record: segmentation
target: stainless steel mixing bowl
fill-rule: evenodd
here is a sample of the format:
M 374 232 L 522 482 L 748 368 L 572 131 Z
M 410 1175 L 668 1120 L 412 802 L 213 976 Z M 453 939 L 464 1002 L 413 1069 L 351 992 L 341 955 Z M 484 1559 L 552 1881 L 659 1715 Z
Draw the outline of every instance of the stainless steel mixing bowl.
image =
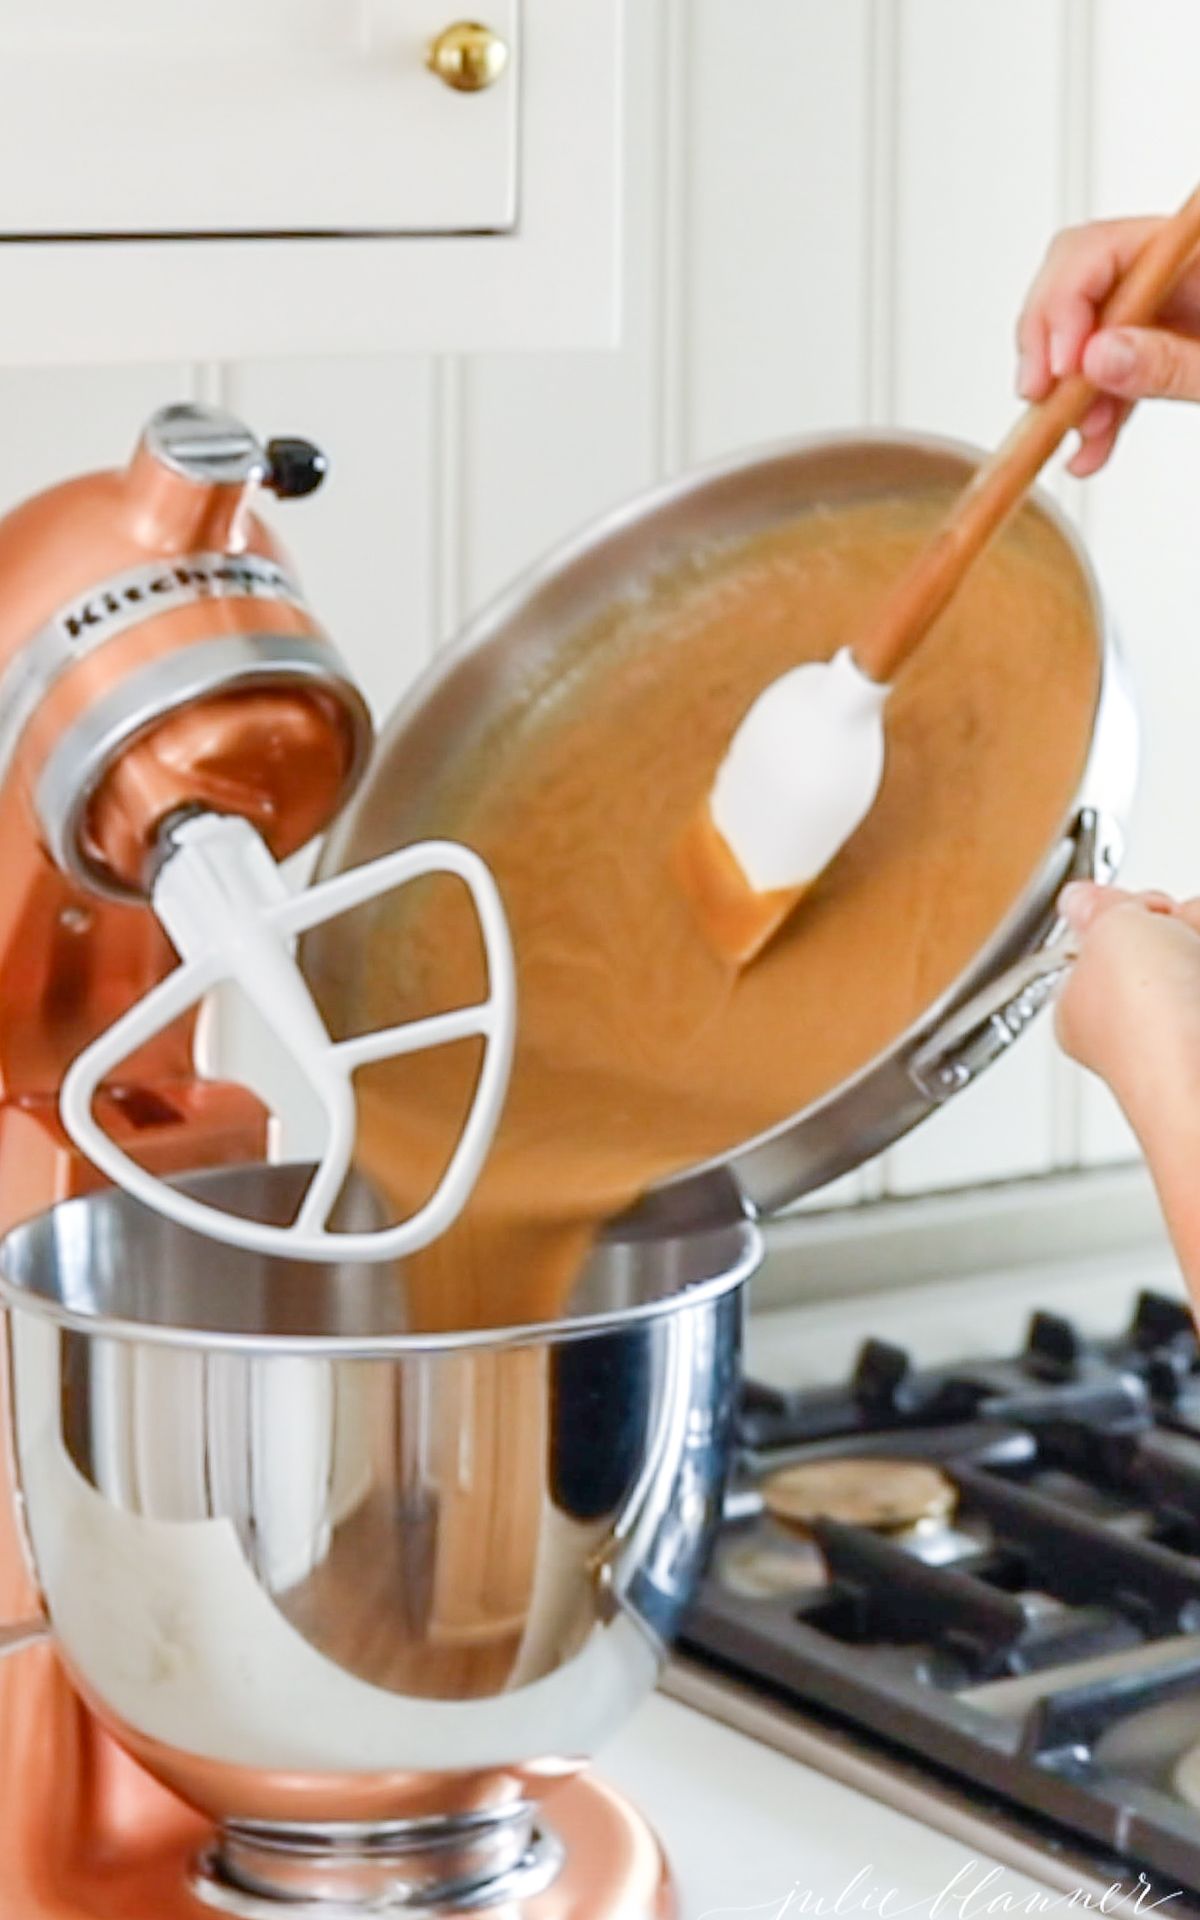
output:
M 401 1883 L 433 1901 L 431 1889 L 553 1871 L 553 1841 L 533 1836 L 531 1804 L 583 1763 L 653 1686 L 667 1641 L 700 1572 L 722 1496 L 739 1346 L 740 1284 L 759 1261 L 759 1238 L 715 1182 L 706 1192 L 657 1203 L 603 1236 L 562 1317 L 541 1325 L 434 1335 L 411 1330 L 403 1271 L 271 1262 L 185 1233 L 115 1192 L 69 1202 L 11 1232 L 0 1247 L 0 1292 L 7 1306 L 16 1463 L 32 1561 L 58 1649 L 77 1687 L 120 1741 L 164 1781 L 222 1824 L 232 1911 L 249 1889 L 326 1879 L 366 1903 Z M 196 1176 L 186 1184 L 207 1198 L 277 1220 L 289 1218 L 307 1171 L 263 1166 Z
M 439 815 L 439 794 L 485 745 L 500 716 L 562 674 L 581 635 L 600 613 L 644 592 L 647 582 L 720 543 L 746 538 L 809 509 L 965 483 L 981 457 L 975 448 L 926 436 L 899 433 L 816 437 L 743 453 L 670 482 L 613 510 L 540 561 L 473 619 L 415 685 L 389 723 L 360 788 L 327 843 L 323 871 L 351 866 L 434 830 L 453 830 L 453 807 Z M 877 1058 L 825 1096 L 736 1150 L 727 1162 L 751 1207 L 769 1213 L 864 1162 L 965 1087 L 1008 1047 L 1049 995 L 1049 984 L 1006 983 L 1008 968 L 1052 936 L 1055 897 L 1068 877 L 1112 877 L 1136 772 L 1136 725 L 1111 627 L 1082 542 L 1051 501 L 1039 492 L 1032 508 L 1056 534 L 1063 566 L 1079 580 L 1090 603 L 1101 682 L 1087 768 L 1040 866 L 1029 874 L 1025 890 L 958 980 Z M 330 929 L 305 944 L 305 965 L 319 992 L 355 1003 L 355 967 L 369 962 L 370 917 L 363 915 L 355 927 Z M 966 1025 L 955 1016 L 969 1002 L 973 1017 Z M 700 1167 L 678 1177 L 706 1176 Z

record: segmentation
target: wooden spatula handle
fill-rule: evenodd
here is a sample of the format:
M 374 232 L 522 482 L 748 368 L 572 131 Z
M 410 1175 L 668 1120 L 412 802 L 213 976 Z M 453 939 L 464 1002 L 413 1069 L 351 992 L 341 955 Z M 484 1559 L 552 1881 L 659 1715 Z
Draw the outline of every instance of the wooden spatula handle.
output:
M 861 668 L 879 683 L 891 681 L 952 597 L 972 563 L 1022 499 L 1067 433 L 1080 424 L 1097 392 L 1081 373 L 1062 380 L 1045 400 L 1029 407 L 999 448 L 982 465 L 956 501 L 945 521 L 892 591 L 876 619 L 852 649 Z M 1200 191 L 1198 187 L 1180 209 L 1156 230 L 1109 297 L 1101 317 L 1104 326 L 1145 324 L 1153 319 L 1200 244 Z

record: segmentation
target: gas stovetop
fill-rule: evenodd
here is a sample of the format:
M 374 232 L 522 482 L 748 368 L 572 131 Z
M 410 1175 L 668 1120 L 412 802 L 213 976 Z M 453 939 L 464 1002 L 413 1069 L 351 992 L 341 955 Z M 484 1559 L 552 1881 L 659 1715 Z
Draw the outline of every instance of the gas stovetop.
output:
M 846 1383 L 789 1393 L 749 1381 L 740 1413 L 741 1462 L 711 1570 L 681 1638 L 683 1658 L 771 1704 L 855 1737 L 905 1771 L 917 1767 L 1050 1845 L 1075 1850 L 1131 1885 L 1143 1868 L 1158 1891 L 1180 1889 L 1200 1905 L 1200 1349 L 1189 1313 L 1179 1301 L 1147 1291 L 1120 1337 L 1091 1341 L 1065 1316 L 1039 1311 L 1017 1356 L 921 1369 L 898 1345 L 867 1340 Z M 772 1480 L 782 1469 L 844 1455 L 931 1462 L 948 1478 L 957 1500 L 897 1531 L 879 1532 L 845 1518 L 813 1518 L 803 1534 L 771 1515 Z

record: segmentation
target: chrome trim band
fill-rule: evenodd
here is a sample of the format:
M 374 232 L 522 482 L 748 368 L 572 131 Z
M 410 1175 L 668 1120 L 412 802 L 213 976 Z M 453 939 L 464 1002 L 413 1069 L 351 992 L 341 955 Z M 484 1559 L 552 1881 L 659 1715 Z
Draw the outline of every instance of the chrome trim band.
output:
M 252 1823 L 230 1822 L 220 1830 L 216 1845 L 200 1856 L 191 1880 L 192 1891 L 204 1905 L 240 1920 L 284 1920 L 289 1912 L 312 1914 L 327 1905 L 339 1915 L 361 1914 L 374 1920 L 437 1920 L 531 1900 L 551 1886 L 562 1868 L 566 1853 L 558 1836 L 523 1805 L 500 1816 L 446 1816 L 371 1825 L 280 1828 L 259 1834 Z
M 227 411 L 201 403 L 183 402 L 161 407 L 150 420 L 143 435 L 142 445 L 156 460 L 176 474 L 201 486 L 225 485 L 245 488 L 265 481 L 269 465 L 265 451 L 244 423 Z
M 213 552 L 199 552 L 126 570 L 103 581 L 60 607 L 12 660 L 0 679 L 0 778 L 7 769 L 28 721 L 59 678 L 94 650 L 146 620 L 174 607 L 232 599 L 264 600 L 309 612 L 302 590 L 279 563 L 257 553 L 235 556 Z
M 61 868 L 95 892 L 120 901 L 138 897 L 86 862 L 78 838 L 87 805 L 116 754 L 163 717 L 202 698 L 259 682 L 322 686 L 339 699 L 354 728 L 354 747 L 345 785 L 347 795 L 359 780 L 372 746 L 373 727 L 365 701 L 328 639 L 278 635 L 267 632 L 224 637 L 197 643 L 149 664 L 83 713 L 59 739 L 40 772 L 34 797 L 35 809 L 52 856 Z

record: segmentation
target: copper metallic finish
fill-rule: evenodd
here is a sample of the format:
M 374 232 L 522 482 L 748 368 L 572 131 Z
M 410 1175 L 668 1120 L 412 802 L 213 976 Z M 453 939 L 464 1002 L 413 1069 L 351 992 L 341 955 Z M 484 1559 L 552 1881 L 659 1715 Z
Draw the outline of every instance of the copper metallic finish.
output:
M 541 1897 L 528 1903 L 518 1920 L 677 1920 L 678 1903 L 662 1849 L 650 1826 L 631 1804 L 600 1780 L 585 1778 L 553 1798 L 548 1817 L 566 1850 L 566 1865 L 555 1883 Z
M 48 1649 L 34 1649 L 12 1663 L 20 1676 L 17 1720 L 0 1722 L 0 1751 L 5 1776 L 14 1751 L 44 1800 L 45 1819 L 31 1829 L 26 1801 L 6 1805 L 3 1874 L 3 1920 L 211 1920 L 211 1911 L 189 1888 L 193 1867 L 211 1841 L 211 1829 L 142 1773 L 97 1729 L 55 1668 Z M 567 1849 L 567 1864 L 547 1893 L 505 1913 L 505 1920 L 674 1920 L 678 1907 L 660 1845 L 640 1814 L 605 1783 L 586 1777 L 563 1787 L 551 1803 L 550 1820 Z
M 349 1775 L 340 1784 L 332 1775 L 309 1775 L 240 1767 L 183 1753 L 121 1725 L 118 1742 L 155 1778 L 199 1812 L 213 1819 L 232 1804 L 238 1804 L 244 1819 L 273 1823 L 379 1822 L 497 1811 L 528 1801 L 541 1802 L 552 1796 L 557 1809 L 560 1794 L 581 1773 L 585 1762 L 548 1759 L 541 1763 L 463 1772 L 396 1772 L 371 1776 Z M 103 1707 L 75 1675 L 75 1685 L 102 1725 L 106 1721 Z
M 143 442 L 137 448 L 124 479 L 129 506 L 128 525 L 143 546 L 155 554 L 172 555 L 203 549 L 235 554 L 251 551 L 275 553 L 272 541 L 250 511 L 250 490 L 238 485 L 201 485 L 160 462 Z
M 762 1494 L 767 1511 L 780 1522 L 804 1530 L 818 1520 L 826 1519 L 883 1532 L 894 1532 L 928 1523 L 942 1523 L 952 1518 L 958 1494 L 949 1476 L 929 1464 L 917 1460 L 848 1456 L 800 1463 L 771 1474 L 763 1483 Z
M 146 663 L 220 634 L 316 634 L 302 610 L 261 597 L 170 607 L 96 648 L 52 685 L 0 786 L 0 834 L 5 870 L 0 902 L 0 1225 L 5 1228 L 97 1183 L 95 1174 L 64 1139 L 57 1115 L 57 1091 L 70 1058 L 175 964 L 171 948 L 148 910 L 98 899 L 59 872 L 44 852 L 30 797 L 38 768 L 72 719 Z M 0 1664 L 0 1803 L 4 1807 L 0 1899 L 4 1920 L 201 1920 L 206 1911 L 187 1889 L 187 1868 L 211 1829 L 113 1742 L 81 1703 L 49 1647 L 37 1646 Z M 97 845 L 115 861 L 136 862 L 160 808 L 175 797 L 225 798 L 260 822 L 280 850 L 300 844 L 326 823 L 341 786 L 347 755 L 346 719 L 333 696 L 263 689 L 214 700 L 165 723 L 98 792 L 89 822 Z M 203 485 L 169 470 L 141 448 L 127 471 L 87 475 L 34 498 L 0 522 L 0 674 L 60 607 L 128 569 L 203 549 L 284 559 L 271 533 L 251 514 L 246 487 Z M 266 1115 L 244 1088 L 197 1083 L 183 1023 L 128 1063 L 128 1083 L 107 1093 L 107 1124 L 136 1155 L 163 1172 L 263 1157 Z M 0 1619 L 24 1618 L 35 1608 L 6 1461 L 0 1477 Z M 261 792 L 250 793 L 254 756 L 265 773 Z
M 104 646 L 82 656 L 76 665 L 52 687 L 25 731 L 18 760 L 21 779 L 32 789 L 49 752 L 64 732 L 100 698 L 140 669 L 195 643 L 225 637 L 252 636 L 265 633 L 321 639 L 321 629 L 305 611 L 290 604 L 249 597 L 187 603 L 171 606 L 109 640 Z
M 343 793 L 354 747 L 342 713 L 320 693 L 278 689 L 257 693 L 234 693 L 205 701 L 171 716 L 122 755 L 90 803 L 83 844 L 89 857 L 129 886 L 142 886 L 158 826 L 171 813 L 196 804 L 250 819 L 278 859 L 283 859 L 307 843 L 327 823 Z

